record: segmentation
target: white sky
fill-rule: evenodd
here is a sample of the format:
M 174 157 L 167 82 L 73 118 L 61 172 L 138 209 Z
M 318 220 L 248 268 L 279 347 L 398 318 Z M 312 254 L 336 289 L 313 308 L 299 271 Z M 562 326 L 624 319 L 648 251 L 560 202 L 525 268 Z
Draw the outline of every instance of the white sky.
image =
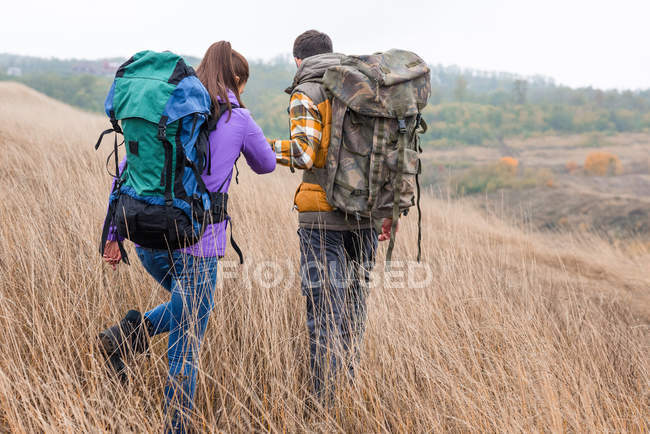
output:
M 269 58 L 291 51 L 294 38 L 303 31 L 312 28 L 326 32 L 333 38 L 334 50 L 350 54 L 370 53 L 395 47 L 413 50 L 431 63 L 512 72 L 525 75 L 542 74 L 572 86 L 592 86 L 604 88 L 650 88 L 650 49 L 649 0 L 429 0 L 362 0 L 267 0 L 174 0 L 115 0 L 100 2 L 89 0 L 4 0 L 0 14 L 0 52 L 50 57 L 98 58 L 112 56 L 129 56 L 140 49 L 168 50 L 200 57 L 212 42 L 223 39 L 230 40 L 235 48 L 248 58 Z

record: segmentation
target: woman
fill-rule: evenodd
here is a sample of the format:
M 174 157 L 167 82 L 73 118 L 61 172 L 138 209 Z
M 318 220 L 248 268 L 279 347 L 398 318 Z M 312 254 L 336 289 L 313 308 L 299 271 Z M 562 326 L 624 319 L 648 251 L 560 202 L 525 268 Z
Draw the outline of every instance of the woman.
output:
M 213 294 L 216 283 L 218 258 L 224 256 L 227 220 L 207 227 L 202 239 L 192 247 L 172 252 L 136 247 L 137 254 L 146 269 L 171 295 L 170 301 L 157 306 L 143 315 L 131 309 L 119 323 L 100 333 L 100 342 L 112 366 L 122 379 L 126 379 L 123 358 L 128 352 L 147 352 L 148 338 L 163 333 L 169 333 L 168 346 L 169 373 L 165 390 L 165 407 L 171 431 L 184 432 L 187 425 L 187 415 L 192 408 L 196 382 L 199 347 L 203 339 L 209 314 L 213 306 Z M 202 177 L 209 191 L 215 191 L 227 192 L 231 180 L 233 167 L 241 152 L 251 169 L 259 174 L 272 172 L 275 167 L 275 154 L 268 144 L 262 131 L 242 104 L 241 96 L 249 76 L 248 63 L 242 55 L 231 49 L 230 42 L 220 41 L 210 46 L 195 73 L 208 91 L 212 100 L 227 106 L 227 111 L 220 117 L 215 130 L 210 134 L 209 143 L 211 148 L 210 175 L 204 173 Z M 112 240 L 107 242 L 103 259 L 115 267 L 121 258 L 117 242 Z

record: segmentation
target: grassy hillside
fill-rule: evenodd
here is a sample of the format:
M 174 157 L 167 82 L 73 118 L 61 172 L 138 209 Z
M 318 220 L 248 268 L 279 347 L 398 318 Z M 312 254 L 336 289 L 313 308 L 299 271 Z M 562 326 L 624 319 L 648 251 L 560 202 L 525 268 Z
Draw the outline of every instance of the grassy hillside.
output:
M 344 432 L 648 432 L 648 326 L 650 322 L 650 252 L 642 244 L 633 255 L 587 235 L 563 236 L 530 233 L 484 216 L 466 204 L 424 198 L 424 262 L 430 273 L 431 281 L 416 288 L 398 265 L 390 279 L 378 271 L 371 294 L 365 348 L 357 381 L 340 384 L 333 408 L 313 414 L 303 409 L 307 386 L 307 342 L 304 307 L 295 268 L 299 260 L 295 215 L 290 208 L 297 177 L 281 167 L 274 174 L 259 178 L 244 169 L 240 184 L 231 189 L 235 234 L 246 255 L 246 268 L 236 266 L 231 250 L 226 255 L 201 357 L 195 420 L 201 431 Z M 133 361 L 130 384 L 122 387 L 108 376 L 94 344 L 98 330 L 119 319 L 130 306 L 144 310 L 167 297 L 137 262 L 114 271 L 100 262 L 97 246 L 110 181 L 104 166 L 109 146 L 96 154 L 91 148 L 106 122 L 102 117 L 75 110 L 18 84 L 0 82 L 0 189 L 3 203 L 0 218 L 0 431 L 31 432 L 161 431 L 163 421 L 161 399 L 166 369 L 166 339 L 153 339 L 153 356 Z M 411 215 L 403 221 L 394 258 L 413 260 L 416 235 L 415 216 Z M 263 264 L 276 259 L 283 276 L 271 285 L 263 279 Z M 383 261 L 384 245 L 377 261 Z

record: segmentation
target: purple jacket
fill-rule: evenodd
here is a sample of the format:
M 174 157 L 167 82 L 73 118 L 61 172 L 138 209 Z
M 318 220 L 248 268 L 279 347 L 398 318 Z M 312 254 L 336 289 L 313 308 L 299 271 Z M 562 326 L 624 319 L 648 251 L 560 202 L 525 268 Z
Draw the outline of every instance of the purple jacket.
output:
M 233 166 L 238 157 L 243 154 L 249 167 L 257 174 L 271 173 L 276 167 L 276 154 L 269 145 L 261 129 L 255 122 L 247 109 L 234 109 L 229 120 L 227 111 L 219 120 L 216 129 L 210 134 L 209 141 L 211 149 L 211 175 L 209 176 L 204 173 L 202 177 L 209 191 L 216 191 L 226 179 L 222 192 L 227 192 L 231 182 Z M 226 229 L 227 221 L 207 226 L 204 234 L 199 243 L 182 250 L 194 256 L 212 257 L 224 255 L 226 244 Z M 234 94 L 229 90 L 229 99 L 232 104 L 237 104 L 237 100 Z
M 211 157 L 211 173 L 208 177 L 205 171 L 202 178 L 208 190 L 215 192 L 226 180 L 220 192 L 227 192 L 230 185 L 234 164 L 238 157 L 243 154 L 249 167 L 257 174 L 271 173 L 276 167 L 276 154 L 269 145 L 260 127 L 256 124 L 248 109 L 233 109 L 229 120 L 227 111 L 219 120 L 216 129 L 210 134 L 209 141 Z M 207 226 L 203 236 L 198 243 L 182 250 L 194 256 L 206 257 L 223 256 L 225 252 L 227 221 Z M 234 94 L 229 90 L 229 99 L 232 104 L 238 104 Z M 115 240 L 115 235 L 111 232 L 108 240 Z

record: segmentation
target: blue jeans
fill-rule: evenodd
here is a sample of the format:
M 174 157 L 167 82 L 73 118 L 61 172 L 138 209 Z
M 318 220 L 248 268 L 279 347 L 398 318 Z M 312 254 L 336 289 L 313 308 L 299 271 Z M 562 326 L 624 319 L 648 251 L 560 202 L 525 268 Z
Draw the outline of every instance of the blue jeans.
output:
M 196 257 L 174 250 L 171 255 L 167 251 L 138 247 L 136 250 L 139 258 L 145 268 L 171 295 L 170 301 L 162 304 L 145 313 L 145 317 L 150 323 L 150 335 L 169 333 L 168 344 L 168 356 L 169 372 L 165 389 L 165 408 L 171 430 L 175 432 L 185 432 L 189 413 L 192 409 L 196 383 L 200 346 L 203 339 L 209 315 L 214 305 L 213 297 L 217 279 L 217 269 L 218 259 L 214 257 Z
M 333 380 L 341 367 L 345 367 L 350 377 L 354 376 L 354 367 L 358 360 L 361 342 L 365 328 L 369 274 L 373 267 L 378 240 L 376 230 L 366 229 L 347 231 L 329 231 L 320 229 L 299 228 L 298 233 L 300 240 L 300 248 L 301 290 L 306 297 L 307 325 L 309 336 L 310 364 L 313 392 L 322 401 L 330 400 L 333 390 Z

